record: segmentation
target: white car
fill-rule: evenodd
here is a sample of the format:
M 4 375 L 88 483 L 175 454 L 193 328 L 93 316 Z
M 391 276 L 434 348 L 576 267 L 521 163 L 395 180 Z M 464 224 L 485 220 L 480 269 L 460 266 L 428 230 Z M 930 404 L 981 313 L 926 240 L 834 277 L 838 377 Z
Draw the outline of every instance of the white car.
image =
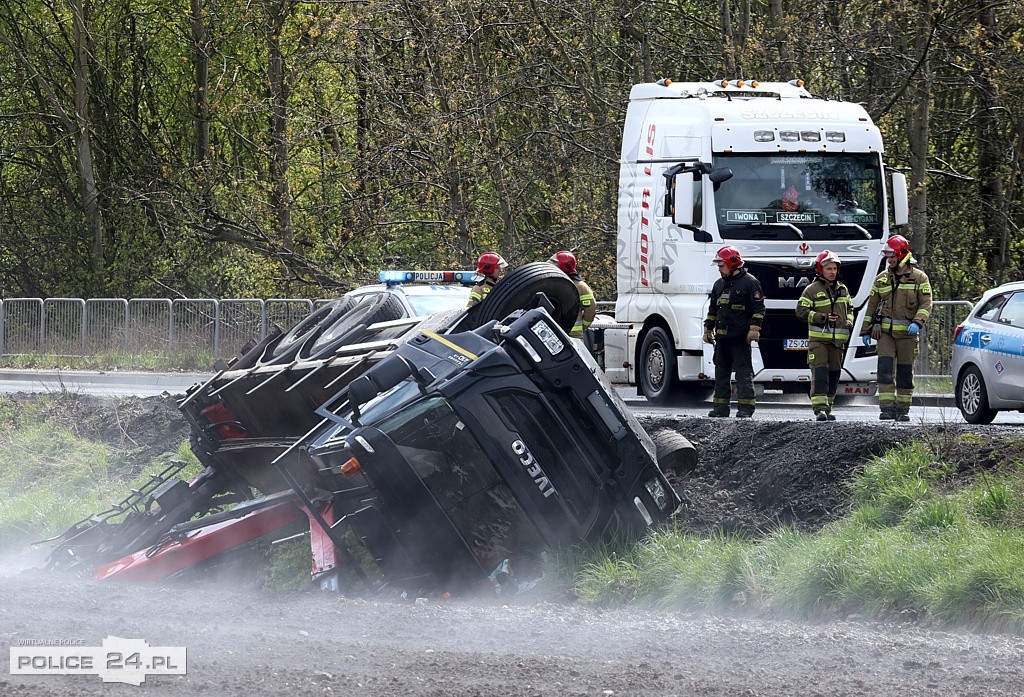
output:
M 965 320 L 955 330 L 951 366 L 957 405 L 967 422 L 977 424 L 990 423 L 1000 409 L 1024 411 L 1024 280 L 1002 285 L 986 292 Z
M 390 270 L 380 272 L 379 277 L 382 283 L 359 287 L 347 293 L 344 297 L 352 300 L 350 307 L 367 298 L 386 293 L 393 295 L 399 299 L 408 317 L 424 316 L 447 310 L 466 307 L 475 274 L 470 271 L 412 271 Z

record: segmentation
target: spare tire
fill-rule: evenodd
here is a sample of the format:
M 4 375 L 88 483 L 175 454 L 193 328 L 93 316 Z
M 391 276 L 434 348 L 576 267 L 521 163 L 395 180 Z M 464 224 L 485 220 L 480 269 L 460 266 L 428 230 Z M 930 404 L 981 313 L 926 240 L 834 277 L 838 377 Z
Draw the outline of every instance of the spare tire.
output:
M 492 320 L 502 320 L 514 312 L 528 308 L 533 304 L 538 293 L 544 293 L 554 306 L 553 320 L 567 332 L 571 331 L 579 314 L 580 304 L 579 292 L 571 279 L 563 272 L 551 264 L 544 262 L 534 262 L 516 268 L 499 281 L 479 304 L 469 310 L 465 319 L 460 325 L 460 329 L 474 329 Z
M 658 464 L 663 471 L 672 472 L 683 475 L 688 474 L 696 468 L 697 462 L 697 451 L 690 441 L 677 432 L 670 429 L 660 429 L 650 434 L 651 438 L 655 445 Z
M 340 347 L 348 344 L 359 343 L 363 337 L 368 326 L 376 323 L 399 319 L 405 316 L 405 311 L 400 299 L 392 293 L 386 292 L 369 296 L 358 302 L 346 312 L 329 323 L 325 321 L 320 330 L 308 335 L 298 352 L 298 358 L 305 360 L 312 360 L 330 355 Z
M 347 312 L 345 308 L 345 299 L 341 298 L 330 302 L 318 308 L 311 314 L 296 324 L 281 336 L 279 340 L 267 345 L 261 358 L 256 362 L 260 365 L 268 365 L 282 363 L 291 360 L 310 336 L 317 335 Z

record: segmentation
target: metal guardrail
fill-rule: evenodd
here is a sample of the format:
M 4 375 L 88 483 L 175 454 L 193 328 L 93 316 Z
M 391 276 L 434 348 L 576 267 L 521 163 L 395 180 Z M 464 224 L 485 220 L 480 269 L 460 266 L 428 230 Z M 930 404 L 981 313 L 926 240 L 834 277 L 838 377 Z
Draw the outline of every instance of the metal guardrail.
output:
M 973 308 L 973 304 L 968 301 L 934 301 L 929 322 L 923 327 L 919 341 L 919 353 L 915 363 L 915 377 L 926 379 L 951 378 L 951 361 L 955 327 L 966 318 Z
M 208 362 L 231 357 L 250 339 L 262 340 L 273 326 L 289 328 L 331 299 L 274 298 L 265 300 L 250 298 L 233 299 L 99 298 L 10 298 L 0 301 L 0 355 L 40 354 L 60 356 L 91 356 L 107 354 L 138 355 L 153 353 L 194 357 L 199 362 L 208 357 Z M 915 371 L 919 378 L 949 378 L 954 329 L 974 307 L 969 301 L 935 301 L 929 324 L 923 328 Z M 610 301 L 597 301 L 599 311 L 612 311 L 615 303 Z
M 54 356 L 139 355 L 152 354 L 193 356 L 198 359 L 208 358 L 208 363 L 233 356 L 250 339 L 262 340 L 275 324 L 286 329 L 312 313 L 315 307 L 331 302 L 329 298 L 320 300 L 276 298 L 267 300 L 247 298 L 241 299 L 91 298 L 9 298 L 0 301 L 0 356 L 35 354 Z

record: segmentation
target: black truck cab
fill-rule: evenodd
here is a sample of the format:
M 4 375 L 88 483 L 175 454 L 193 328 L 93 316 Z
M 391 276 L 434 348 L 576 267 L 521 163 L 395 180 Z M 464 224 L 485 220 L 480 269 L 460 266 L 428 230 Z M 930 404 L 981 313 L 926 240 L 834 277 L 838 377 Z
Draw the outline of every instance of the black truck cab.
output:
M 637 536 L 675 511 L 679 500 L 656 464 L 654 446 L 580 344 L 572 341 L 544 310 L 534 308 L 505 325 L 492 322 L 476 330 L 442 336 L 422 331 L 320 408 L 327 422 L 303 444 L 334 496 L 334 509 L 378 562 L 384 574 L 450 589 L 501 575 L 522 584 L 539 571 L 538 558 L 544 549 L 578 541 Z

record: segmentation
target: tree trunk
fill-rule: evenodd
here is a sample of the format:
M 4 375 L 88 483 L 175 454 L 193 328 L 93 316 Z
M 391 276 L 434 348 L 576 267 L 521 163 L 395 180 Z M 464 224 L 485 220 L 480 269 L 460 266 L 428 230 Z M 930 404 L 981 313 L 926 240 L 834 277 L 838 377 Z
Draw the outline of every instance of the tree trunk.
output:
M 210 130 L 210 113 L 208 89 L 209 83 L 209 37 L 205 21 L 203 0 L 190 0 L 191 8 L 192 48 L 194 72 L 194 105 L 195 109 L 194 124 L 194 166 L 197 171 L 197 179 L 203 204 L 207 209 L 212 208 L 211 187 L 209 177 L 209 169 L 211 161 Z
M 80 191 L 87 229 L 92 240 L 91 264 L 94 286 L 98 292 L 105 288 L 105 245 L 103 218 L 95 175 L 90 133 L 89 102 L 90 93 L 89 52 L 87 31 L 83 9 L 82 0 L 70 0 L 73 17 L 75 128 L 74 135 L 78 166 Z
M 977 61 L 975 65 L 976 121 L 978 144 L 979 199 L 984 234 L 987 238 L 986 257 L 987 268 L 994 282 L 1001 282 L 1007 263 L 1007 238 L 1008 230 L 1005 213 L 1005 200 L 1002 177 L 997 116 L 996 111 L 999 107 L 998 88 L 991 78 L 992 64 L 998 61 L 998 44 L 996 10 L 994 6 L 990 5 L 979 8 L 978 18 L 981 35 Z
M 911 245 L 915 254 L 920 256 L 926 251 L 928 234 L 926 173 L 929 150 L 931 90 L 931 69 L 929 57 L 925 55 L 928 50 L 930 35 L 931 0 L 920 0 L 915 37 L 915 47 L 921 59 L 919 75 L 914 76 L 916 91 L 910 113 L 908 135 L 910 155 L 910 177 L 909 218 Z
M 289 97 L 289 91 L 281 42 L 281 36 L 288 10 L 288 0 L 272 0 L 266 4 L 267 18 L 266 35 L 268 54 L 267 77 L 270 101 L 270 205 L 274 219 L 276 236 L 284 249 L 290 253 L 293 249 L 293 239 L 289 177 L 289 150 L 287 105 Z

